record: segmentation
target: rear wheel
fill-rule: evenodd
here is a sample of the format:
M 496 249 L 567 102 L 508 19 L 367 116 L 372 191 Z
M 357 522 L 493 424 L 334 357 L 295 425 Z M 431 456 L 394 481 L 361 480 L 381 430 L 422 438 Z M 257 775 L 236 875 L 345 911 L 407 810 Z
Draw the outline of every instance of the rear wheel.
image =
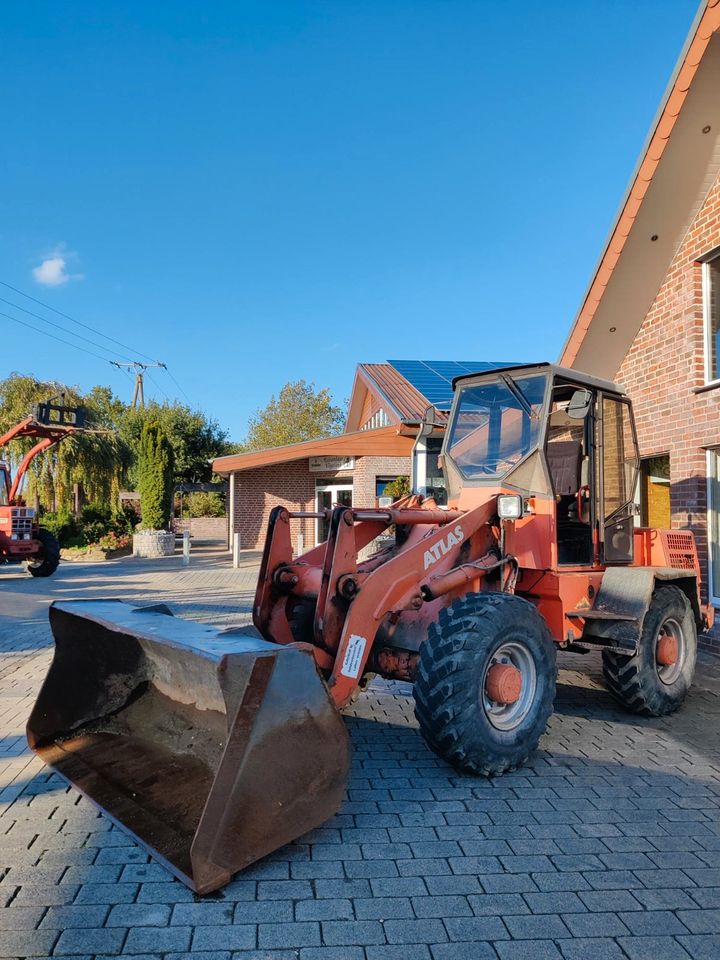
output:
M 421 647 L 419 669 L 414 689 L 415 709 L 421 732 L 432 750 L 461 771 L 485 776 L 496 775 L 520 767 L 537 747 L 552 711 L 556 679 L 555 648 L 546 625 L 535 607 L 523 598 L 504 594 L 473 594 L 462 598 L 441 612 L 439 621 L 431 626 L 428 637 Z
M 666 585 L 655 589 L 645 618 L 637 652 L 632 656 L 623 656 L 610 651 L 603 651 L 603 672 L 609 690 L 613 697 L 629 710 L 649 716 L 661 716 L 677 711 L 685 698 L 693 680 L 697 651 L 697 630 L 691 605 L 685 593 L 676 586 Z
M 60 559 L 60 548 L 59 543 L 55 536 L 48 531 L 42 528 L 38 531 L 37 538 L 42 546 L 40 556 L 35 559 L 28 561 L 27 567 L 30 574 L 35 577 L 47 577 L 52 575 L 58 567 Z

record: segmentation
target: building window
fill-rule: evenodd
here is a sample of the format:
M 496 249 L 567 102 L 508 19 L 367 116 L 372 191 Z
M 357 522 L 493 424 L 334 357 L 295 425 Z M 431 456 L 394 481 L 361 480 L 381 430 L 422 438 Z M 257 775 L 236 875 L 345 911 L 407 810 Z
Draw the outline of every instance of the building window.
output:
M 376 477 L 375 490 L 375 507 L 387 507 L 393 502 L 401 498 L 403 489 L 409 488 L 410 484 L 408 475 L 397 475 L 395 476 Z M 398 479 L 405 482 L 397 485 Z M 395 486 L 387 489 L 391 483 Z
M 330 480 L 316 480 L 316 508 L 318 512 L 331 510 L 335 506 L 352 507 L 353 491 L 352 480 Z M 316 544 L 327 540 L 330 526 L 330 519 L 328 515 L 316 519 Z
M 704 306 L 705 324 L 706 359 L 706 382 L 712 382 L 720 379 L 720 255 L 703 263 Z
M 709 564 L 709 593 L 711 602 L 715 605 L 720 606 L 720 448 L 707 451 L 708 467 L 708 530 Z

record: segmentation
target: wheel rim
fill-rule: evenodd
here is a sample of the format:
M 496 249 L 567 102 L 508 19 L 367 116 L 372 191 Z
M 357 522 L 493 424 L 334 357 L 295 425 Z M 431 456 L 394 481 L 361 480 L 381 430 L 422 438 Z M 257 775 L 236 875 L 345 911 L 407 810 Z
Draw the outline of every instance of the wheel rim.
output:
M 484 670 L 480 692 L 480 699 L 484 712 L 492 726 L 499 730 L 512 730 L 522 723 L 529 713 L 534 702 L 537 683 L 537 672 L 534 660 L 530 651 L 524 644 L 517 642 L 507 642 L 498 647 L 493 653 Z M 489 698 L 486 685 L 489 671 L 496 665 L 504 665 L 514 667 L 521 674 L 521 687 L 518 699 L 511 703 L 498 703 Z
M 655 644 L 656 670 L 661 681 L 668 686 L 675 683 L 681 674 L 685 663 L 687 645 L 681 624 L 674 618 L 668 618 L 661 626 L 656 637 Z M 674 662 L 668 664 L 658 661 L 658 650 L 661 644 L 668 639 L 677 644 L 677 656 Z

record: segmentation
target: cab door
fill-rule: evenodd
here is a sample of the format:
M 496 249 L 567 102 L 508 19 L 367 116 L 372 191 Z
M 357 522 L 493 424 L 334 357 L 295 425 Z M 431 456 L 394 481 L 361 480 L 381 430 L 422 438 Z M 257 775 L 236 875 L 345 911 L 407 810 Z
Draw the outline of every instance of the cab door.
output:
M 596 461 L 598 468 L 598 485 L 600 504 L 599 516 L 604 559 L 606 563 L 632 563 L 633 557 L 635 502 L 635 491 L 638 477 L 639 461 L 635 428 L 629 401 L 601 394 L 597 420 Z
M 9 502 L 9 495 L 11 486 L 9 474 L 5 465 L 6 464 L 0 464 L 0 506 L 6 506 Z

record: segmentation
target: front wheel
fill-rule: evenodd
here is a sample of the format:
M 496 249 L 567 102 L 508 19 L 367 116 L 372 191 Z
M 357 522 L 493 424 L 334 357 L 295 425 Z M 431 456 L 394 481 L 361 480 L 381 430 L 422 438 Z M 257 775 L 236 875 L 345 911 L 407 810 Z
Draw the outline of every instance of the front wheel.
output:
M 521 766 L 537 747 L 552 712 L 557 673 L 554 643 L 541 616 L 530 602 L 512 595 L 487 593 L 467 595 L 442 611 L 420 650 L 420 664 L 414 689 L 415 713 L 422 735 L 432 750 L 461 771 L 484 776 L 497 775 Z
M 60 548 L 59 543 L 55 536 L 48 531 L 41 528 L 38 532 L 37 538 L 40 542 L 42 546 L 40 556 L 27 562 L 28 572 L 34 577 L 47 577 L 52 575 L 58 567 L 60 559 Z
M 675 585 L 665 585 L 655 589 L 645 617 L 637 652 L 630 657 L 603 650 L 603 672 L 609 690 L 613 697 L 629 710 L 648 716 L 661 716 L 674 712 L 683 702 L 692 683 L 697 655 L 697 629 L 691 605 L 685 593 Z

